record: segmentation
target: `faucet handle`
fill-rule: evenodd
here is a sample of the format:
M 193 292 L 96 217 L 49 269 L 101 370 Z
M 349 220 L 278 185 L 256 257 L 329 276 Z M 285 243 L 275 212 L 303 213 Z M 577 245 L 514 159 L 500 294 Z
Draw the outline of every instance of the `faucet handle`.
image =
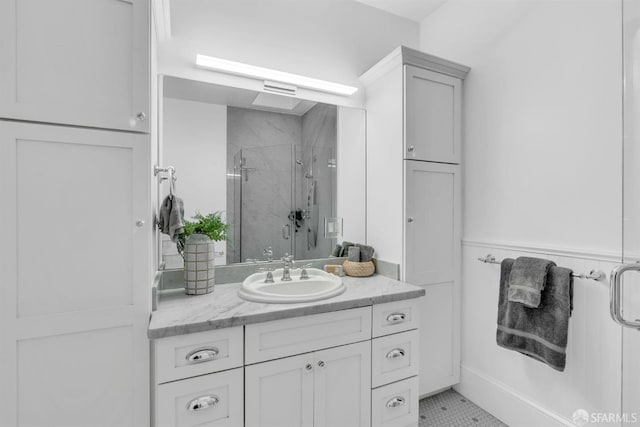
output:
M 309 274 L 308 276 L 307 268 L 311 267 L 312 265 L 312 263 L 308 263 L 306 264 L 305 264 L 301 267 L 302 269 L 300 277 L 301 280 L 309 279 Z
M 265 272 L 267 273 L 265 278 L 264 283 L 274 283 L 273 273 L 274 269 L 272 268 L 266 267 L 268 268 L 259 268 L 258 271 L 262 273 Z

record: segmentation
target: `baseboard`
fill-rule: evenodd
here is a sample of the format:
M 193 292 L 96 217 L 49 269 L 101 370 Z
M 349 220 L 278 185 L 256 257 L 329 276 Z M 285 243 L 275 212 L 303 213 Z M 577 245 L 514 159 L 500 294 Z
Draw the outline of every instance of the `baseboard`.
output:
M 512 427 L 567 426 L 575 426 L 572 422 L 547 410 L 540 405 L 519 394 L 508 386 L 467 366 L 461 365 L 461 382 L 453 387 L 458 392 L 503 422 Z

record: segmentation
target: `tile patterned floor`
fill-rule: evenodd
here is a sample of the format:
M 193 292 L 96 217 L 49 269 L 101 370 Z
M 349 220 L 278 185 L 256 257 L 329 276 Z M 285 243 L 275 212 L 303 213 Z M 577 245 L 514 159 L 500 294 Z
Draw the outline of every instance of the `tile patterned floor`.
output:
M 435 395 L 421 400 L 419 404 L 420 408 L 420 416 L 419 427 L 433 426 L 440 427 L 506 427 L 506 425 L 452 389 L 451 389 Z

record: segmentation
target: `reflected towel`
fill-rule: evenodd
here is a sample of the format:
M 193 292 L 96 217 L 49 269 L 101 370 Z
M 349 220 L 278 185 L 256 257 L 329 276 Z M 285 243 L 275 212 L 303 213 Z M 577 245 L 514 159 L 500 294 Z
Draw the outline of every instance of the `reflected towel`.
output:
M 553 266 L 549 269 L 546 286 L 538 308 L 530 308 L 518 303 L 511 302 L 508 298 L 509 286 L 509 279 L 515 260 L 506 258 L 502 261 L 498 310 L 496 341 L 499 346 L 522 353 L 546 364 L 559 371 L 563 371 L 566 363 L 566 351 L 569 319 L 571 315 L 573 290 L 572 271 L 566 268 Z
M 159 217 L 159 226 L 162 233 L 169 235 L 169 236 L 173 242 L 177 242 L 179 238 L 184 232 L 184 210 L 183 201 L 178 197 L 174 195 L 173 197 L 167 196 L 163 201 L 160 208 Z
M 508 298 L 510 302 L 518 302 L 528 307 L 535 308 L 539 306 L 542 292 L 545 288 L 549 268 L 556 265 L 553 261 L 536 258 L 526 257 L 520 257 L 515 260 L 509 278 L 509 285 Z

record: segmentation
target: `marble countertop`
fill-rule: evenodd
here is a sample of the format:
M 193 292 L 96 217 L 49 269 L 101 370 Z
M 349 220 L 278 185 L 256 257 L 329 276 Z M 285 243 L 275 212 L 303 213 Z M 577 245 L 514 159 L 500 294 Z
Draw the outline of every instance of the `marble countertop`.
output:
M 424 296 L 425 292 L 423 288 L 395 280 L 377 274 L 367 278 L 343 277 L 347 289 L 343 294 L 329 299 L 305 303 L 287 304 L 273 304 L 249 302 L 238 297 L 237 292 L 241 285 L 240 283 L 216 285 L 213 294 L 194 296 L 185 295 L 183 288 L 159 291 L 157 310 L 152 312 L 147 335 L 151 340 L 172 336 L 274 320 L 367 306 Z

